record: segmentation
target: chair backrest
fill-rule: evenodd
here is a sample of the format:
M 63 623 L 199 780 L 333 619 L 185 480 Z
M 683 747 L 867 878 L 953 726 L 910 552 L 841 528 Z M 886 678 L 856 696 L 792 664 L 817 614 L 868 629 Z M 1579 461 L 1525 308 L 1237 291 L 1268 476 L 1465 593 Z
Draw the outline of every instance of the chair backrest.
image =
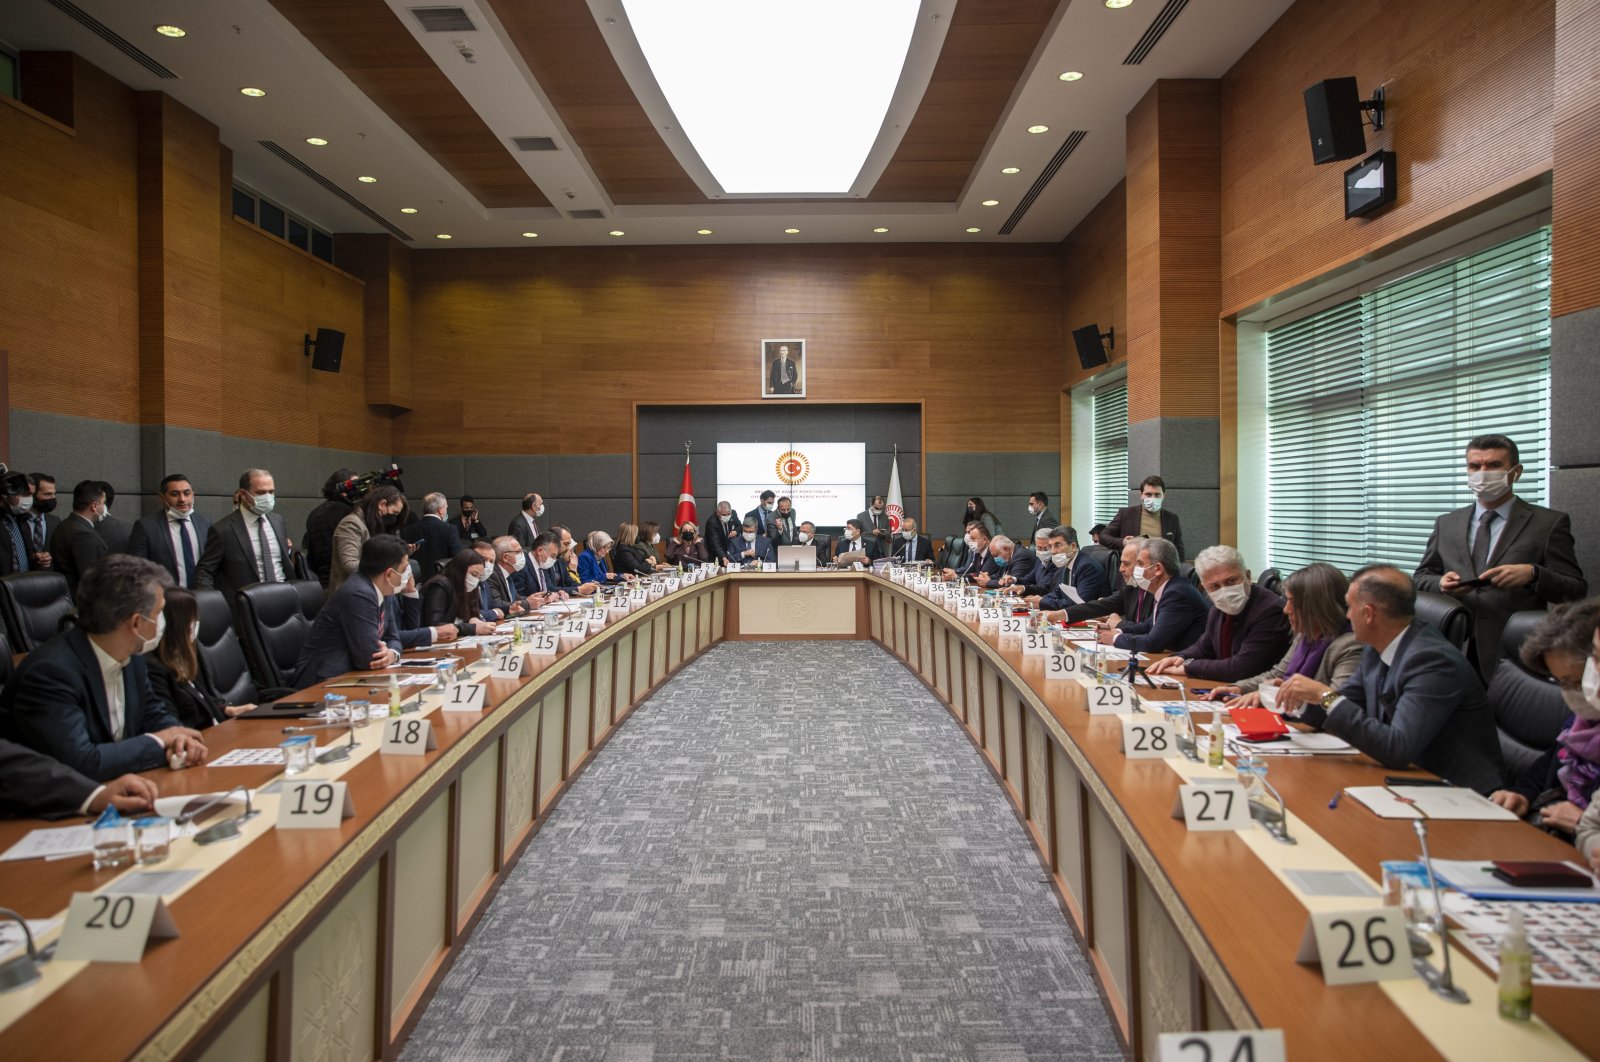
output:
M 1554 744 L 1569 714 L 1568 709 L 1557 685 L 1548 679 L 1531 674 L 1519 666 L 1501 666 L 1496 669 L 1490 683 L 1487 696 L 1496 724 L 1507 784 L 1514 782 L 1527 768 Z
M 1185 579 L 1197 588 L 1201 588 L 1201 580 L 1195 567 L 1191 562 L 1182 562 L 1179 568 L 1180 577 Z
M 1472 617 L 1470 611 L 1453 597 L 1437 592 L 1421 591 L 1416 594 L 1415 617 L 1430 625 L 1464 654 L 1468 654 L 1472 633 Z
M 326 599 L 326 590 L 316 579 L 292 581 L 289 585 L 295 587 L 300 599 L 300 611 L 309 623 L 315 620 Z
M 1509 660 L 1519 667 L 1528 670 L 1521 660 L 1521 650 L 1524 643 L 1535 627 L 1547 617 L 1548 611 L 1542 610 L 1525 610 L 1513 613 L 1508 617 L 1502 631 L 1500 653 L 1502 660 Z M 1543 677 L 1543 672 L 1535 672 L 1539 677 Z
M 233 628 L 233 618 L 224 594 L 220 590 L 196 589 L 194 593 L 197 602 L 200 627 L 196 647 L 200 666 L 213 690 L 229 704 L 257 703 L 260 699 L 259 689 L 251 674 L 243 648 Z
M 1096 547 L 1104 551 L 1102 562 L 1107 579 L 1107 584 L 1111 593 L 1118 593 L 1125 587 L 1126 583 L 1121 572 L 1121 551 L 1109 549 L 1104 547 Z
M 55 571 L 32 571 L 11 574 L 0 579 L 0 607 L 10 641 L 16 652 L 30 652 L 56 635 L 63 619 L 73 611 L 73 605 L 65 576 Z
M 1264 589 L 1275 594 L 1282 595 L 1283 579 L 1279 570 L 1275 567 L 1270 567 L 1265 569 L 1258 575 L 1256 583 Z
M 311 627 L 301 610 L 301 598 L 294 583 L 273 582 L 252 584 L 239 589 L 237 604 L 241 635 L 251 671 L 259 687 L 280 688 L 289 686 L 297 666 L 301 650 Z
M 3 630 L 0 630 L 0 691 L 4 691 L 15 671 L 15 666 L 13 662 L 13 650 L 9 640 Z

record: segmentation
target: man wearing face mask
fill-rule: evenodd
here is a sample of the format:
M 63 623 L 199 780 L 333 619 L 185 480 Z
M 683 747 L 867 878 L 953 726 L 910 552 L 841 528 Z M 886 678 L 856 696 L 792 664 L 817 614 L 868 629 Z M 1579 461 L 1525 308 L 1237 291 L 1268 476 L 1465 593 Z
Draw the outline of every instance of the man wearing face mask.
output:
M 1475 503 L 1439 516 L 1412 580 L 1418 590 L 1443 592 L 1455 597 L 1473 613 L 1475 662 L 1486 683 L 1496 667 L 1502 630 L 1511 613 L 1582 598 L 1588 589 L 1576 558 L 1570 518 L 1565 513 L 1530 504 L 1513 493 L 1523 471 L 1516 444 L 1503 434 L 1474 437 L 1466 446 L 1467 482 Z
M 508 533 L 513 537 L 526 549 L 531 549 L 535 540 L 540 532 L 538 520 L 544 516 L 545 508 L 541 495 L 535 492 L 530 492 L 523 497 L 520 512 L 510 523 Z
M 890 523 L 886 508 L 885 498 L 880 495 L 873 495 L 867 509 L 858 514 L 857 518 L 861 525 L 866 536 L 876 543 L 880 548 L 880 556 L 887 555 L 891 552 L 893 543 L 893 534 L 890 529 Z
M 546 603 L 546 597 L 533 595 L 531 589 L 533 578 L 528 571 L 528 554 L 514 537 L 507 535 L 495 539 L 493 544 L 498 558 L 493 572 L 487 579 L 490 607 L 507 616 L 516 615 Z
M 1062 525 L 1049 531 L 1049 552 L 1043 555 L 1049 558 L 1059 573 L 1056 583 L 1037 600 L 1036 607 L 1049 611 L 1067 609 L 1082 602 L 1093 602 L 1105 596 L 1110 591 L 1104 569 L 1098 559 L 1084 554 L 1080 549 L 1075 529 L 1068 525 Z M 1116 607 L 1107 611 L 1124 611 L 1118 598 Z
M 76 624 L 27 656 L 7 689 L 0 726 L 3 736 L 45 753 L 94 780 L 105 782 L 124 774 L 181 762 L 189 766 L 204 762 L 207 750 L 199 732 L 182 726 L 170 707 L 155 697 L 143 655 L 156 647 L 164 631 L 164 593 L 170 577 L 156 564 L 141 558 L 113 553 L 96 562 L 84 573 L 78 588 Z
M 423 518 L 402 533 L 402 538 L 417 545 L 414 555 L 420 565 L 425 579 L 430 578 L 463 548 L 455 523 L 449 519 L 447 497 L 439 492 L 431 492 L 423 497 Z
M 34 504 L 33 485 L 26 474 L 19 472 L 10 472 L 0 482 L 7 513 L 0 528 L 0 575 L 27 571 L 35 567 L 33 552 L 28 545 L 28 521 Z
M 96 531 L 106 543 L 110 553 L 129 553 L 131 525 L 112 514 L 111 510 L 116 498 L 116 491 L 110 483 L 105 481 L 98 481 L 105 494 L 105 515 L 96 526 Z
M 978 586 L 986 588 L 999 588 L 1009 586 L 1025 578 L 1033 566 L 1032 556 L 1017 556 L 1023 552 L 1018 550 L 1010 538 L 1004 535 L 996 535 L 989 541 L 989 558 L 973 577 Z
M 1054 589 L 1061 577 L 1062 571 L 1056 564 L 1050 546 L 1051 527 L 1044 527 L 1034 533 L 1030 567 L 1026 574 L 1010 585 L 1009 592 L 1025 597 L 1042 597 Z
M 963 542 L 966 548 L 962 560 L 957 567 L 943 569 L 944 578 L 966 578 L 974 576 L 983 571 L 989 560 L 990 535 L 987 529 L 981 522 L 973 521 L 966 526 Z
M 725 562 L 734 543 L 740 536 L 740 523 L 733 514 L 731 504 L 726 501 L 720 501 L 712 515 L 708 517 L 704 526 L 704 539 L 712 561 Z
M 200 588 L 214 588 L 222 591 L 231 604 L 241 587 L 255 583 L 286 581 L 290 569 L 287 562 L 291 545 L 287 537 L 282 516 L 275 512 L 275 482 L 271 473 L 263 469 L 247 469 L 241 476 L 234 497 L 234 510 L 215 523 L 204 547 L 196 573 L 196 580 Z
M 394 534 L 374 535 L 362 544 L 357 571 L 329 596 L 307 634 L 291 685 L 301 689 L 349 672 L 381 669 L 397 663 L 402 651 L 400 623 L 389 599 L 405 591 L 411 557 L 406 543 Z
M 1592 653 L 1596 626 L 1600 619 L 1600 598 L 1555 606 L 1540 622 L 1521 645 L 1522 660 L 1536 672 L 1542 670 L 1554 679 L 1571 715 L 1550 748 L 1523 770 L 1511 786 L 1491 792 L 1490 800 L 1558 836 L 1572 837 L 1585 810 L 1593 805 L 1596 787 L 1600 780 L 1600 673 L 1596 669 Z
M 1177 551 L 1171 542 L 1164 539 L 1149 539 L 1139 549 L 1132 575 L 1133 583 L 1148 592 L 1155 599 L 1148 621 L 1121 620 L 1116 628 L 1102 630 L 1097 637 L 1101 643 L 1136 652 L 1166 652 L 1192 644 L 1203 635 L 1207 618 L 1208 601 L 1198 589 L 1179 575 Z
M 797 519 L 793 507 L 792 500 L 785 496 L 777 499 L 775 508 L 771 516 L 771 534 L 775 546 L 796 544 L 798 529 Z
M 560 550 L 560 536 L 552 531 L 544 531 L 536 537 L 533 548 L 529 553 L 531 560 L 525 567 L 526 585 L 530 592 L 541 596 L 547 601 L 565 600 L 569 595 L 561 588 L 562 574 L 557 561 Z M 580 594 L 593 593 L 594 584 L 584 584 L 573 588 Z
M 1030 494 L 1028 502 L 1028 510 L 1030 521 L 1030 532 L 1036 535 L 1041 532 L 1048 532 L 1057 526 L 1058 520 L 1055 514 L 1051 513 L 1048 508 L 1048 495 L 1041 491 L 1035 491 Z
M 61 524 L 49 544 L 49 549 L 57 569 L 66 577 L 70 589 L 76 599 L 78 583 L 91 565 L 109 552 L 104 540 L 95 532 L 95 527 L 105 516 L 105 496 L 103 486 L 96 481 L 84 480 L 75 485 L 73 496 L 73 511 Z
M 174 577 L 174 586 L 192 590 L 196 585 L 197 567 L 211 530 L 211 520 L 194 510 L 194 490 L 184 474 L 168 474 L 161 482 L 157 495 L 163 509 L 159 515 L 143 518 L 136 522 L 130 537 L 129 553 L 152 560 L 167 570 Z
M 856 563 L 869 564 L 877 558 L 877 543 L 865 535 L 863 526 L 855 519 L 846 520 L 842 535 L 834 542 L 834 564 L 846 566 Z
M 1199 639 L 1149 667 L 1149 673 L 1228 681 L 1254 676 L 1274 666 L 1286 654 L 1293 636 L 1280 596 L 1255 585 L 1240 553 L 1232 547 L 1220 544 L 1201 550 L 1194 562 L 1204 590 L 1214 605 Z
M 1086 594 L 1084 602 L 1067 606 L 1063 612 L 1048 614 L 1051 621 L 1062 619 L 1069 623 L 1077 623 L 1091 619 L 1102 619 L 1102 626 L 1113 630 L 1125 620 L 1137 623 L 1147 622 L 1153 610 L 1154 598 L 1133 581 L 1133 573 L 1138 564 L 1138 554 L 1145 544 L 1144 539 L 1136 538 L 1127 543 L 1120 552 L 1119 571 L 1122 581 L 1121 589 L 1113 591 L 1108 588 L 1105 594 L 1097 598 L 1089 598 Z M 1079 578 L 1087 574 L 1087 566 L 1079 572 L 1078 563 L 1089 564 L 1089 560 L 1073 560 L 1072 569 Z
M 1127 537 L 1164 538 L 1175 546 L 1180 564 L 1185 555 L 1180 522 L 1176 514 L 1165 506 L 1165 485 L 1160 475 L 1149 475 L 1140 483 L 1140 502 L 1120 509 L 1113 518 L 1100 532 L 1099 540 L 1107 549 L 1120 550 Z
M 906 563 L 921 561 L 930 561 L 934 559 L 930 540 L 925 536 L 918 534 L 918 526 L 915 518 L 903 517 L 894 544 L 893 558 Z
M 747 516 L 743 523 L 740 539 L 734 544 L 729 556 L 732 562 L 747 565 L 754 563 L 758 564 L 776 560 L 776 551 L 769 536 L 759 534 L 756 520 Z
M 477 505 L 472 495 L 462 495 L 458 500 L 458 517 L 454 524 L 460 541 L 468 547 L 480 539 L 488 537 L 485 527 L 480 521 Z
M 775 508 L 776 494 L 769 489 L 760 493 L 758 506 L 745 515 L 744 520 L 754 522 L 758 533 L 765 537 L 770 537 L 774 530 L 772 515 Z
M 34 488 L 34 504 L 26 519 L 24 528 L 28 544 L 32 554 L 30 567 L 36 569 L 48 569 L 54 566 L 48 550 L 48 541 L 62 520 L 54 514 L 57 507 L 57 486 L 55 478 L 45 473 L 30 473 L 29 478 Z

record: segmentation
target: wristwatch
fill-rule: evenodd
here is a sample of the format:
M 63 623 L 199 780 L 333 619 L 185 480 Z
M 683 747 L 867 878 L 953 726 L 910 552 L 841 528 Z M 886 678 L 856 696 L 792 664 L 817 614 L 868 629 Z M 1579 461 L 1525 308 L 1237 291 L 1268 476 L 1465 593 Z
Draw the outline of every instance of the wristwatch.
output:
M 1320 706 L 1325 713 L 1331 712 L 1334 705 L 1341 697 L 1340 693 L 1335 689 L 1330 689 L 1320 698 L 1319 702 Z

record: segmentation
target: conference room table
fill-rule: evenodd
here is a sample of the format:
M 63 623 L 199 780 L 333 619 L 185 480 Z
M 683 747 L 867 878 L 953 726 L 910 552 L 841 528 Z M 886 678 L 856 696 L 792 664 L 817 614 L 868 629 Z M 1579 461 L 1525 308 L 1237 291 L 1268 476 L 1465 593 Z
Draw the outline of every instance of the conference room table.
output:
M 1594 993 L 1538 986 L 1531 1026 L 1501 1021 L 1475 962 L 1457 946 L 1456 973 L 1478 977 L 1470 1005 L 1440 1002 L 1410 981 L 1328 987 L 1318 967 L 1295 962 L 1308 910 L 1239 832 L 1192 833 L 1171 814 L 1183 764 L 1125 757 L 1119 717 L 1088 714 L 1089 683 L 1046 679 L 1044 657 L 874 572 L 743 572 L 718 575 L 666 592 L 543 656 L 529 655 L 517 679 L 488 678 L 484 710 L 427 714 L 439 747 L 422 755 L 377 754 L 381 723 L 357 731 L 363 752 L 343 772 L 355 813 L 331 829 L 283 830 L 259 816 L 240 839 L 201 849 L 216 863 L 167 903 L 180 935 L 150 942 L 138 964 L 47 962 L 39 985 L 0 995 L 0 1059 L 200 1058 L 204 1059 L 393 1058 L 497 888 L 567 789 L 629 714 L 676 671 L 718 642 L 760 638 L 872 639 L 914 672 L 963 727 L 1014 809 L 1097 971 L 1110 1010 L 1136 1057 L 1151 1057 L 1160 1032 L 1283 1028 L 1290 1058 L 1600 1057 Z M 1332 794 L 1395 774 L 1362 756 L 1274 758 L 1269 779 L 1284 797 L 1307 855 L 1333 853 L 1376 880 L 1380 860 L 1416 858 L 1417 842 L 1410 823 L 1380 819 L 1351 799 L 1330 807 Z M 103 888 L 129 871 L 94 871 L 87 857 L 0 863 L 0 902 L 35 920 L 61 916 L 73 895 Z M 1442 859 L 1573 859 L 1573 848 L 1524 823 L 1430 822 L 1431 854 Z M 282 768 L 261 765 L 151 772 L 164 797 L 270 785 Z M 230 750 L 277 746 L 284 722 L 240 718 L 205 732 L 213 761 Z M 0 822 L 0 851 L 17 841 L 43 821 Z M 185 866 L 197 846 L 177 841 L 170 866 Z M 346 741 L 344 732 L 328 731 L 322 747 Z M 1176 694 L 1140 689 L 1142 701 Z

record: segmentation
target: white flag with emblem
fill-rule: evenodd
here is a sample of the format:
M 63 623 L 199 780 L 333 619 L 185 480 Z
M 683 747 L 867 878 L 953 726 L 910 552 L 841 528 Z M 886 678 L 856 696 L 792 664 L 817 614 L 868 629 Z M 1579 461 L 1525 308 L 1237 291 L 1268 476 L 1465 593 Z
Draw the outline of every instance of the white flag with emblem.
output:
M 898 456 L 896 451 L 892 463 L 890 483 L 886 497 L 886 507 L 891 533 L 898 533 L 904 516 L 903 499 L 898 468 Z

